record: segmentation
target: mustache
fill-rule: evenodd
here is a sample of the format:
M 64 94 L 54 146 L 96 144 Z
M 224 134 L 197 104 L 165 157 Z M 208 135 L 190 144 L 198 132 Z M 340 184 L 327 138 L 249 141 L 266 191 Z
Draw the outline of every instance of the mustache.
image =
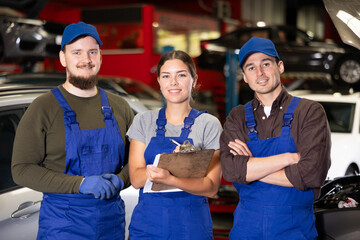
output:
M 91 68 L 95 67 L 95 65 L 90 63 L 86 64 L 81 64 L 77 65 L 77 68 L 82 68 L 86 67 Z

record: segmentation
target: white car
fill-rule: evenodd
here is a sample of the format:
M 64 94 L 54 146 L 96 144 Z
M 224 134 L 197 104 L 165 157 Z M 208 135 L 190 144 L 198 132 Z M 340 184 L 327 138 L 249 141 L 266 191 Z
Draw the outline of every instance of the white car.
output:
M 37 235 L 38 225 L 39 211 L 42 198 L 42 193 L 23 187 L 17 185 L 13 182 L 11 174 L 11 161 L 13 142 L 17 126 L 28 105 L 38 96 L 50 90 L 49 88 L 33 87 L 30 85 L 0 85 L 0 239 L 13 240 L 35 240 Z M 121 196 L 125 203 L 126 219 L 126 240 L 128 237 L 128 227 L 133 209 L 137 203 L 138 199 L 138 191 L 131 187 L 121 191 Z
M 331 94 L 327 93 L 323 94 L 319 94 L 297 91 L 295 91 L 290 93 L 303 98 L 314 100 L 322 104 L 327 115 L 331 131 L 332 148 L 331 149 L 331 165 L 327 177 L 329 180 L 346 175 L 356 175 L 359 173 L 360 159 L 360 93 L 346 94 L 337 93 Z

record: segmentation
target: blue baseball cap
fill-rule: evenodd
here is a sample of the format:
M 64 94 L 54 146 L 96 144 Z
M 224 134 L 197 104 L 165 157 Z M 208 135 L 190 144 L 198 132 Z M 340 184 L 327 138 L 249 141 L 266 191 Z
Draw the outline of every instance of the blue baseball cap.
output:
M 61 50 L 63 50 L 64 46 L 68 44 L 74 40 L 76 38 L 83 35 L 87 35 L 93 37 L 98 43 L 100 47 L 102 44 L 98 33 L 96 28 L 93 25 L 87 24 L 83 22 L 78 22 L 80 23 L 72 24 L 68 25 L 65 29 L 62 38 L 61 46 Z
M 265 54 L 272 57 L 276 57 L 279 61 L 281 59 L 280 58 L 278 54 L 272 41 L 268 39 L 256 37 L 253 37 L 245 43 L 240 50 L 239 55 L 239 65 L 241 68 L 247 57 L 256 52 L 264 53 Z

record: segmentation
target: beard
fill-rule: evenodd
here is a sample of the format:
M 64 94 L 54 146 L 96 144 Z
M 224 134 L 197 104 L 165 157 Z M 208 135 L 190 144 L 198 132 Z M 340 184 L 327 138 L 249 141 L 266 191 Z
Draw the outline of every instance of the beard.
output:
M 69 82 L 74 86 L 83 90 L 87 90 L 92 88 L 97 85 L 98 79 L 97 75 L 93 75 L 87 78 L 78 76 L 70 75 L 69 78 Z

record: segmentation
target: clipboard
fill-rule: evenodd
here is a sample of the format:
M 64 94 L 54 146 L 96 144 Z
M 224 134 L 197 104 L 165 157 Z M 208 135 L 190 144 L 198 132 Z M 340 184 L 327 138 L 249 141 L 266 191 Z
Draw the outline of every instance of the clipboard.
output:
M 177 177 L 188 178 L 192 178 L 203 177 L 205 176 L 215 151 L 214 149 L 207 149 L 205 150 L 199 150 L 188 152 L 164 153 L 160 155 L 159 161 L 157 166 L 164 169 L 168 170 L 171 174 Z M 151 190 L 156 191 L 160 191 L 172 189 L 175 187 L 169 185 L 158 183 L 153 183 L 151 189 Z

